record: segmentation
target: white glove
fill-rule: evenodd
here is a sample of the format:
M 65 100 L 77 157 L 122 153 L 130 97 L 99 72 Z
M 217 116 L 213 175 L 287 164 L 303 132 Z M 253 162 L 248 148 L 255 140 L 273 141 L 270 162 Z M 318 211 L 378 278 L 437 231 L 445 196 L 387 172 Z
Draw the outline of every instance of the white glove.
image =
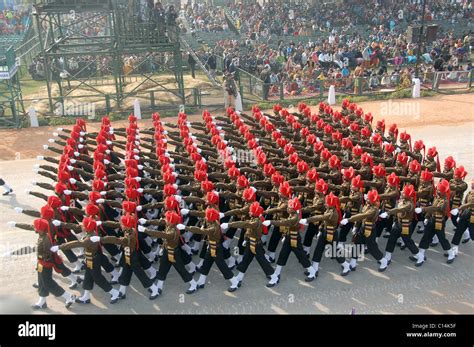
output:
M 96 224 L 97 226 L 101 226 L 102 225 L 102 221 L 96 221 Z
M 138 220 L 141 225 L 143 225 L 147 223 L 147 220 L 145 218 L 141 218 Z
M 378 216 L 383 219 L 384 219 L 388 217 L 388 213 L 386 212 L 384 212 Z
M 146 228 L 141 225 L 140 224 L 137 228 L 139 232 L 145 232 Z
M 415 209 L 415 213 L 419 214 L 422 213 L 422 208 L 418 207 L 416 208 Z
M 140 212 L 141 210 L 142 212 L 143 206 L 139 205 L 136 207 L 136 211 Z
M 201 149 L 197 148 L 197 153 L 201 154 L 200 153 L 203 151 Z M 197 146 L 196 145 L 196 147 L 197 147 Z
M 105 196 L 107 193 L 107 191 L 100 191 L 100 193 L 98 193 L 102 196 Z
M 138 183 L 139 182 L 143 179 L 140 177 L 135 177 L 135 179 Z
M 139 192 L 140 194 L 143 193 L 144 189 L 143 191 L 143 188 L 139 188 L 138 187 L 137 192 Z
M 55 130 L 59 131 L 63 131 L 63 128 L 60 127 Z
M 35 169 L 37 168 L 33 169 L 33 172 L 38 173 L 39 173 L 39 169 Z
M 177 224 L 177 226 L 176 226 L 178 230 L 184 230 L 186 226 L 183 224 Z
M 183 216 L 187 215 L 189 213 L 189 209 L 183 208 L 184 209 L 180 209 L 182 210 L 180 211 Z
M 86 135 L 86 133 L 82 131 L 78 133 L 80 134 L 79 135 L 82 137 Z
M 36 159 L 39 160 L 44 160 L 44 156 L 37 156 Z
M 248 241 L 244 240 L 242 243 L 242 246 L 245 247 L 246 246 L 246 242 Z
M 458 215 L 459 211 L 459 210 L 460 209 L 456 208 L 451 210 L 451 214 L 455 216 Z
M 40 168 L 40 164 L 34 164 L 33 168 L 35 169 L 39 169 Z
M 23 208 L 19 207 L 15 207 L 14 209 L 16 213 L 20 213 L 19 214 L 23 212 Z
M 92 236 L 91 235 L 90 240 L 95 243 L 100 241 L 100 237 L 98 236 Z
M 110 154 L 112 152 L 108 149 L 104 152 L 106 152 L 106 154 Z
M 73 171 L 74 169 L 74 167 L 70 165 L 67 166 L 68 171 Z
M 14 221 L 9 221 L 8 223 L 7 221 L 7 226 L 11 228 L 15 227 L 16 226 L 16 222 Z
M 111 127 L 109 129 L 109 134 L 113 134 L 114 133 L 114 129 L 115 128 Z
M 109 165 L 110 163 L 110 161 L 106 159 L 104 159 L 104 163 L 105 165 Z
M 112 145 L 112 141 L 108 140 L 106 142 L 107 145 Z
M 134 159 L 137 160 L 141 159 L 140 158 L 138 155 L 134 155 Z
M 29 189 L 25 189 L 25 194 L 29 195 L 31 191 Z
M 162 132 L 162 134 L 167 135 L 168 134 L 168 130 L 167 132 L 166 130 Z
M 262 222 L 263 225 L 268 227 L 271 223 L 271 221 L 269 220 L 264 220 L 266 221 Z
M 351 233 L 354 234 L 357 232 L 357 226 L 355 226 L 351 229 Z
M 59 208 L 63 211 L 68 211 L 69 210 L 69 206 L 62 206 Z
M 55 253 L 59 251 L 59 246 L 55 245 L 56 246 L 52 246 L 50 249 L 51 252 Z
M 226 230 L 228 229 L 228 223 L 223 223 L 219 226 L 221 226 L 221 229 Z
M 98 200 L 97 198 L 96 203 L 101 204 L 105 202 L 105 199 L 101 198 L 99 199 Z
M 460 221 L 460 217 L 457 217 L 456 221 L 459 223 Z
M 398 146 L 395 150 L 396 153 L 400 153 L 401 151 L 401 150 Z
M 307 219 L 302 219 L 298 222 L 303 225 L 307 225 L 308 224 Z
M 84 141 L 84 140 L 81 136 L 79 139 L 80 144 L 81 143 L 85 142 Z
M 140 152 L 139 149 L 135 148 L 134 150 L 133 148 L 133 152 L 137 154 Z
M 345 225 L 348 224 L 349 220 L 347 218 L 343 218 L 345 219 L 342 219 L 340 223 L 341 225 Z
M 142 165 L 137 165 L 137 167 L 139 170 L 143 170 L 144 166 Z
M 49 144 L 50 143 L 54 143 L 55 141 L 55 139 L 50 139 L 52 138 L 48 139 Z
M 75 153 L 74 151 L 74 156 L 78 157 L 80 154 L 80 153 L 76 151 Z
M 74 159 L 70 159 L 70 162 L 71 164 L 75 164 L 77 161 Z
M 179 195 L 175 195 L 175 198 L 178 203 L 180 203 L 182 201 L 182 197 Z
M 43 145 L 43 149 L 46 150 L 48 149 L 48 145 L 44 144 L 46 145 Z
M 255 187 L 251 186 L 250 189 L 252 189 L 253 192 L 256 192 L 257 190 Z
M 368 200 L 368 195 L 366 194 L 364 194 L 364 200 Z
M 389 142 L 385 141 L 383 143 L 384 146 L 389 144 Z
M 70 178 L 69 181 L 71 184 L 76 184 L 77 182 L 77 180 L 73 178 Z
M 61 222 L 58 220 L 54 220 L 53 219 L 52 224 L 57 227 L 61 225 Z
M 80 149 L 84 148 L 84 145 L 80 144 L 78 146 L 79 150 Z
M 67 195 L 71 195 L 72 193 L 72 191 L 70 190 L 64 190 L 64 194 Z
M 32 181 L 31 184 L 33 185 L 37 185 L 37 182 L 36 181 Z
M 424 225 L 426 226 L 428 224 L 429 220 L 427 219 L 424 220 Z
M 224 213 L 220 212 L 219 215 L 219 219 L 225 218 L 223 217 L 225 216 Z

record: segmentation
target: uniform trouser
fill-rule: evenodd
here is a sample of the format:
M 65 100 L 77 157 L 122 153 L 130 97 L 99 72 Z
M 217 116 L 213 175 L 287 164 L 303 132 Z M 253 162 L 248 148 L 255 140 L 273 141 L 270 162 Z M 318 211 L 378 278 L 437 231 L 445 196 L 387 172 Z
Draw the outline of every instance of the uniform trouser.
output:
M 146 270 L 150 268 L 152 266 L 152 262 L 144 255 L 141 249 L 138 252 L 138 259 L 140 264 L 142 268 Z
M 303 246 L 307 247 L 311 247 L 314 236 L 317 235 L 317 234 L 319 230 L 319 224 L 310 223 L 306 231 L 303 241 Z
M 279 227 L 275 226 L 274 226 L 270 240 L 269 239 L 267 250 L 270 252 L 275 252 L 277 248 L 278 244 L 281 239 L 282 235 L 281 235 Z
M 376 233 L 373 229 L 368 237 L 366 237 L 363 233 L 359 234 L 357 238 L 356 239 L 355 244 L 364 244 L 364 242 L 367 246 L 368 252 L 378 261 L 383 258 L 383 254 L 380 250 L 375 240 L 376 238 Z M 357 258 L 356 254 L 355 256 L 354 254 L 353 258 Z
M 434 235 L 437 235 L 440 243 L 444 251 L 448 251 L 451 247 L 450 242 L 446 239 L 445 232 L 445 226 L 446 222 L 444 219 L 443 221 L 441 230 L 435 230 L 435 222 L 434 218 L 431 218 L 428 223 L 428 224 L 425 228 L 424 234 L 419 244 L 419 248 L 424 249 L 428 249 Z
M 130 264 L 126 264 L 125 254 L 122 255 L 121 261 L 123 269 L 118 281 L 120 285 L 129 286 L 132 275 L 134 273 L 144 287 L 144 288 L 148 288 L 152 286 L 153 280 L 148 277 L 143 269 L 140 264 L 138 251 L 132 251 L 130 255 Z
M 391 230 L 393 222 L 393 216 L 389 216 L 391 217 L 383 219 L 377 221 L 375 225 L 376 237 L 380 237 L 383 230 L 385 227 L 387 232 L 391 232 Z
M 96 284 L 106 292 L 111 292 L 112 288 L 111 284 L 109 283 L 101 272 L 102 258 L 104 255 L 100 253 L 96 253 L 93 258 L 92 268 L 86 267 L 84 278 L 83 287 L 84 290 L 89 290 L 89 291 L 93 289 L 94 283 Z
M 71 271 L 64 263 L 59 263 L 61 264 L 56 264 L 56 266 L 61 272 L 61 276 L 66 278 L 70 276 L 72 272 Z
M 145 237 L 143 237 L 139 236 L 139 248 L 141 251 L 142 252 L 146 254 L 152 251 L 152 249 L 150 245 L 145 241 Z M 142 235 L 144 233 L 139 233 L 139 235 Z
M 66 251 L 62 251 L 70 263 L 75 263 L 78 259 L 74 252 L 71 250 L 64 250 Z M 63 244 L 69 241 L 75 241 L 78 239 L 73 235 L 71 235 L 65 238 L 61 237 L 59 237 L 57 238 L 58 242 L 58 246 L 59 245 Z
M 455 228 L 459 227 L 458 226 L 457 216 L 455 216 L 451 214 L 451 220 Z
M 119 254 L 120 252 L 120 250 L 116 245 L 112 244 L 104 244 L 103 246 L 111 256 L 115 256 Z
M 338 239 L 336 231 L 333 235 L 333 240 L 328 242 L 327 237 L 327 231 L 323 231 L 317 241 L 316 247 L 313 254 L 312 261 L 319 263 L 321 261 L 323 253 L 324 253 L 325 247 L 329 243 L 333 249 L 334 252 L 337 252 L 337 245 Z M 345 262 L 345 257 L 339 256 L 337 254 L 336 258 L 337 262 L 341 264 Z
M 181 252 L 182 258 L 184 265 L 188 265 L 192 260 L 192 256 L 190 255 L 186 252 L 181 249 L 183 251 Z
M 208 275 L 211 268 L 214 262 L 215 262 L 225 279 L 230 279 L 234 276 L 231 270 L 230 270 L 225 262 L 223 254 L 223 247 L 220 243 L 216 248 L 216 256 L 212 258 L 211 254 L 210 247 L 208 247 L 204 260 L 202 267 L 197 271 L 206 276 Z
M 50 293 L 57 297 L 64 295 L 65 290 L 59 286 L 57 282 L 53 279 L 52 275 L 53 269 L 49 268 L 43 267 L 42 271 L 38 273 L 38 283 L 39 287 L 38 291 L 40 297 L 47 297 Z
M 340 243 L 341 242 L 346 242 L 347 240 L 347 236 L 350 230 L 353 228 L 354 224 L 355 223 L 350 222 L 345 225 L 340 226 L 338 239 Z
M 185 268 L 182 256 L 182 251 L 179 246 L 174 249 L 174 262 L 171 262 L 168 257 L 168 251 L 166 247 L 164 248 L 163 255 L 161 259 L 159 268 L 157 276 L 157 279 L 161 281 L 165 281 L 171 267 L 173 266 L 179 274 L 185 283 L 192 281 L 192 276 Z
M 243 243 L 245 239 L 245 235 L 246 231 L 245 229 L 241 229 L 239 238 L 238 243 L 238 245 L 239 255 L 243 255 L 246 247 L 243 246 Z
M 114 269 L 114 267 L 107 256 L 101 252 L 100 253 L 100 264 L 104 270 L 108 273 L 112 272 Z
M 354 224 L 355 223 L 349 222 L 345 225 L 341 225 L 339 228 L 338 239 L 339 242 L 346 242 L 347 240 L 347 236 L 350 230 L 353 228 Z M 348 210 L 344 212 L 343 218 L 350 218 L 352 214 L 350 210 Z
M 471 212 L 470 210 L 466 210 L 461 213 L 459 217 L 460 219 L 452 239 L 452 244 L 456 245 L 457 246 L 459 245 L 463 234 L 466 229 L 469 228 L 470 236 L 471 239 L 474 240 L 474 223 L 470 223 Z
M 289 235 L 286 235 L 280 252 L 277 261 L 277 265 L 281 266 L 285 266 L 287 262 L 289 256 L 292 251 L 297 258 L 300 264 L 305 268 L 311 267 L 311 264 L 303 249 L 300 235 L 298 233 L 297 240 L 297 247 L 291 247 L 291 239 Z
M 237 266 L 237 270 L 243 273 L 247 271 L 248 267 L 255 257 L 266 276 L 270 276 L 274 273 L 274 269 L 270 264 L 265 257 L 265 252 L 262 245 L 261 241 L 258 242 L 255 247 L 255 255 L 251 250 L 250 246 L 250 242 L 248 239 L 243 256 L 242 262 Z
M 206 239 L 201 246 L 200 252 L 199 253 L 199 257 L 200 259 L 204 259 L 206 255 L 207 250 L 207 246 L 208 244 Z M 228 249 L 226 250 L 225 250 L 228 254 L 229 255 L 225 254 L 225 258 L 227 259 L 230 255 L 230 250 Z
M 408 235 L 402 235 L 402 224 L 397 220 L 392 228 L 391 234 L 387 242 L 385 250 L 387 252 L 393 253 L 397 241 L 400 236 L 405 244 L 412 254 L 417 254 L 419 250 L 415 243 L 411 237 L 413 233 L 417 223 L 416 218 L 409 224 L 409 231 Z

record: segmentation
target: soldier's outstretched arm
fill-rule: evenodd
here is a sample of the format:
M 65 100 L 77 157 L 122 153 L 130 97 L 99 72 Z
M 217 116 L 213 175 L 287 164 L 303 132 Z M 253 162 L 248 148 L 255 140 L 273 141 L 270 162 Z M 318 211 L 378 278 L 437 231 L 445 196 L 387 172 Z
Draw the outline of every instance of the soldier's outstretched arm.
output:
M 48 196 L 44 194 L 37 192 L 29 192 L 29 196 L 30 195 L 37 197 L 46 201 L 48 201 Z M 53 189 L 54 191 L 54 188 Z

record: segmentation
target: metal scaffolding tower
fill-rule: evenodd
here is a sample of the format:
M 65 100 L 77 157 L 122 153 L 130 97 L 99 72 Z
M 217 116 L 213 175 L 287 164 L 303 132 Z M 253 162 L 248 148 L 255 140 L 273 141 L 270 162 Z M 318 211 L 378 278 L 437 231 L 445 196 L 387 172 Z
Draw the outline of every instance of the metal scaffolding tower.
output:
M 44 64 L 50 111 L 55 113 L 61 105 L 64 109 L 64 99 L 78 97 L 78 90 L 84 95 L 104 98 L 109 109 L 121 110 L 126 98 L 135 97 L 146 87 L 147 91 L 164 92 L 177 98 L 184 104 L 185 99 L 181 52 L 177 26 L 170 24 L 157 25 L 148 15 L 136 10 L 139 0 L 35 0 L 33 14 L 41 48 L 41 54 Z M 163 73 L 174 75 L 173 88 L 169 88 L 170 82 L 163 83 Z M 103 85 L 114 86 L 113 91 L 102 89 Z M 134 64 L 127 65 L 128 57 L 133 57 Z M 129 81 L 134 78 L 133 85 Z
M 18 127 L 20 124 L 20 117 L 25 115 L 25 111 L 22 99 L 18 70 L 18 66 L 12 45 L 4 51 L 0 50 L 0 127 Z

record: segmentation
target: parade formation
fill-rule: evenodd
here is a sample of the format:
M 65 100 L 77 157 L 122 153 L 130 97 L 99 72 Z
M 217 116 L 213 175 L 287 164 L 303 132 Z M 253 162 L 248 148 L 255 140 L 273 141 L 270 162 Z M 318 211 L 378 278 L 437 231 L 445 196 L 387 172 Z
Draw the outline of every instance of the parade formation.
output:
M 135 275 L 152 300 L 162 297 L 166 300 L 166 278 L 172 267 L 179 273 L 188 295 L 205 289 L 207 277 L 214 263 L 228 284 L 228 292 L 237 291 L 242 286 L 247 269 L 255 257 L 262 271 L 262 286 L 273 287 L 285 280 L 284 268 L 292 252 L 301 265 L 301 278 L 308 282 L 317 280 L 320 262 L 335 260 L 341 265 L 340 276 L 355 276 L 358 263 L 366 256 L 375 258 L 379 272 L 390 271 L 392 258 L 408 256 L 395 250 L 407 248 L 414 265 L 421 268 L 427 260 L 426 249 L 440 244 L 445 254 L 429 261 L 453 263 L 458 255 L 459 246 L 474 238 L 474 180 L 470 190 L 465 180 L 467 172 L 452 156 L 445 158 L 443 168 L 436 147 L 427 148 L 421 139 L 415 141 L 406 131 L 400 132 L 395 123 L 386 127 L 383 119 L 373 124 L 373 115 L 345 99 L 340 112 L 321 102 L 317 114 L 302 102 L 294 113 L 276 104 L 268 115 L 255 106 L 249 115 L 228 107 L 224 116 L 214 116 L 204 110 L 201 122 L 189 122 L 185 113 L 179 113 L 177 123 L 163 122 L 157 112 L 152 115 L 153 127 L 145 129 L 134 115 L 130 115 L 127 128 L 114 128 L 107 116 L 103 117 L 100 132 L 88 132 L 86 122 L 80 118 L 71 129 L 60 128 L 43 148 L 55 155 L 39 157 L 38 174 L 47 179 L 32 183 L 50 193 L 30 191 L 30 195 L 46 202 L 38 212 L 17 207 L 16 211 L 35 218 L 31 224 L 9 222 L 10 226 L 37 233 L 37 288 L 39 297 L 34 309 L 46 309 L 49 294 L 62 298 L 67 306 L 90 303 L 94 284 L 110 295 L 110 304 L 125 302 L 131 277 Z M 58 275 L 71 280 L 66 291 L 53 278 Z M 448 241 L 445 232 L 447 222 L 454 225 L 454 236 Z M 423 234 L 418 245 L 412 238 L 413 232 Z M 380 246 L 379 238 L 388 238 L 385 249 Z M 77 296 L 71 291 L 79 289 L 80 284 L 83 292 Z

